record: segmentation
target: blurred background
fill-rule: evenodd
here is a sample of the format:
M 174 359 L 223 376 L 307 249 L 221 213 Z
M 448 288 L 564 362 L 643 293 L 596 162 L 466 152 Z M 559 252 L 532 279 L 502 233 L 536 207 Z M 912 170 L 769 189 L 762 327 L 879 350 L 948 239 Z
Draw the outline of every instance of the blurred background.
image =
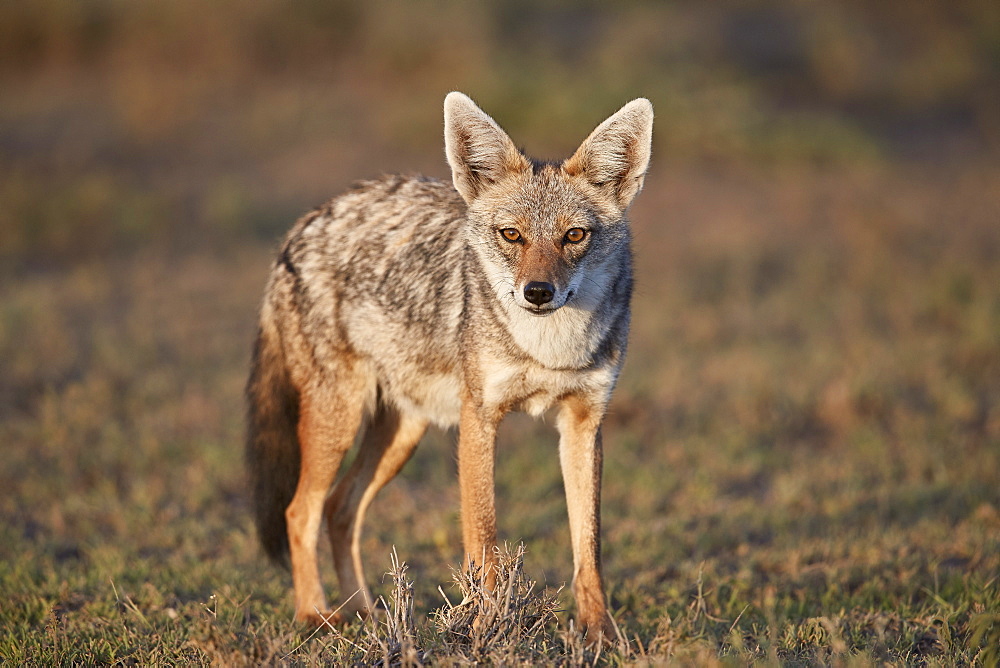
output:
M 258 303 L 276 245 L 295 219 L 358 179 L 401 171 L 450 179 L 443 152 L 442 102 L 451 89 L 468 93 L 535 158 L 567 157 L 597 124 L 633 97 L 648 96 L 656 111 L 652 167 L 632 210 L 638 279 L 630 354 L 606 424 L 605 537 L 612 607 L 642 635 L 729 643 L 737 621 L 746 637 L 764 643 L 762 629 L 827 614 L 883 659 L 945 652 L 941 618 L 965 639 L 975 611 L 1000 611 L 1000 6 L 995 0 L 897 2 L 768 0 L 745 2 L 439 2 L 34 0 L 0 3 L 0 442 L 0 549 L 4 623 L 31 629 L 0 650 L 14 664 L 31 643 L 60 647 L 38 631 L 53 619 L 81 619 L 79 637 L 122 642 L 105 620 L 127 591 L 146 616 L 129 634 L 175 633 L 174 618 L 197 619 L 220 586 L 251 607 L 245 619 L 288 620 L 291 612 L 287 574 L 263 567 L 250 526 L 242 470 L 243 392 Z M 434 435 L 374 504 L 365 550 L 374 579 L 393 544 L 418 575 L 418 606 L 441 604 L 436 588 L 459 558 L 453 436 Z M 529 544 L 529 570 L 554 585 L 573 572 L 552 427 L 514 419 L 504 426 L 497 480 L 501 536 Z M 826 635 L 784 635 L 789 653 Z
M 903 3 L 769 1 L 741 3 L 459 2 L 197 2 L 41 1 L 5 3 L 0 8 L 0 183 L 3 271 L 48 267 L 155 243 L 158 247 L 252 238 L 273 241 L 293 216 L 339 191 L 348 181 L 384 172 L 421 171 L 447 179 L 441 144 L 441 100 L 453 88 L 470 94 L 530 151 L 541 157 L 565 157 L 596 123 L 632 97 L 647 96 L 656 108 L 655 163 L 649 190 L 660 191 L 671 183 L 671 170 L 709 170 L 736 164 L 753 171 L 852 165 L 867 170 L 893 160 L 941 165 L 995 164 L 1000 138 L 1000 11 L 991 0 Z M 677 215 L 648 203 L 637 220 L 675 225 Z

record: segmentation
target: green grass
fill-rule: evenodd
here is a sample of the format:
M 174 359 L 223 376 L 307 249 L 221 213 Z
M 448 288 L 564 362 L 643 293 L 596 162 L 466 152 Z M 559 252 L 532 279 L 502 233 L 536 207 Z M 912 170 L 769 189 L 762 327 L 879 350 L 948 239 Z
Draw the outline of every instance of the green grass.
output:
M 984 184 L 997 184 L 996 172 L 874 174 L 868 179 L 828 172 L 762 177 L 735 171 L 711 176 L 677 169 L 650 184 L 636 212 L 639 279 L 632 350 L 607 426 L 604 507 L 605 565 L 611 605 L 627 643 L 601 652 L 602 662 L 853 664 L 995 664 L 1000 640 L 1000 236 Z M 132 253 L 113 260 L 25 274 L 3 286 L 0 314 L 3 407 L 0 515 L 0 661 L 17 664 L 300 663 L 382 658 L 391 628 L 359 626 L 311 638 L 291 622 L 290 577 L 261 558 L 250 525 L 242 466 L 242 390 L 256 307 L 271 249 L 251 243 L 220 252 Z M 440 612 L 462 598 L 449 571 L 461 554 L 452 434 L 435 433 L 373 506 L 364 545 L 370 578 L 378 595 L 393 593 L 389 556 L 394 548 L 412 581 L 412 657 L 443 663 L 474 655 L 442 640 Z M 592 661 L 571 632 L 572 600 L 561 588 L 572 570 L 552 425 L 514 417 L 502 429 L 497 483 L 501 537 L 526 543 L 525 574 L 556 598 L 559 611 L 524 653 L 476 655 L 497 660 Z M 966 219 L 943 233 L 939 215 L 952 210 Z

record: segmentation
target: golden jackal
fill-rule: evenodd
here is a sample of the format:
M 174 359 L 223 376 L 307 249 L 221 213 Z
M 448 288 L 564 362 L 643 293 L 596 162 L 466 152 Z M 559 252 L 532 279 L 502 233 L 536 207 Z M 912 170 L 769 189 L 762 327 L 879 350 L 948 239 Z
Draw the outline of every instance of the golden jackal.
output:
M 601 421 L 624 359 L 629 328 L 632 266 L 627 208 L 642 186 L 650 155 L 653 111 L 647 99 L 635 99 L 598 126 L 569 160 L 543 163 L 526 157 L 492 118 L 461 93 L 452 92 L 444 102 L 445 147 L 455 186 L 427 178 L 391 177 L 363 183 L 299 220 L 289 233 L 272 268 L 262 307 L 248 386 L 249 430 L 246 453 L 260 538 L 267 553 L 281 563 L 290 551 L 296 618 L 318 624 L 369 612 L 374 602 L 365 582 L 359 546 L 363 516 L 374 495 L 403 467 L 430 423 L 459 427 L 458 450 L 462 527 L 466 559 L 491 563 L 496 537 L 494 485 L 495 438 L 499 422 L 507 412 L 520 409 L 536 416 L 558 405 L 559 452 L 569 513 L 579 620 L 592 639 L 609 632 L 600 561 Z M 336 616 L 327 606 L 317 564 L 317 542 L 322 518 L 326 518 L 343 605 Z M 365 432 L 352 467 L 331 492 L 340 463 L 361 428 Z

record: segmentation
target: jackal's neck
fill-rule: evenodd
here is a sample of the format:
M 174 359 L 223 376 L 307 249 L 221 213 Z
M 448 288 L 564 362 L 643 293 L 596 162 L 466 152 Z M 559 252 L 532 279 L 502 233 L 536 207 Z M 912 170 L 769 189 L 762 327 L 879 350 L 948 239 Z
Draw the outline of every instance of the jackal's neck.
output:
M 536 316 L 515 305 L 510 305 L 505 310 L 506 320 L 504 324 L 517 346 L 538 363 L 546 367 L 556 369 L 576 369 L 590 366 L 602 344 L 602 327 L 595 320 L 600 314 L 568 305 L 545 317 Z

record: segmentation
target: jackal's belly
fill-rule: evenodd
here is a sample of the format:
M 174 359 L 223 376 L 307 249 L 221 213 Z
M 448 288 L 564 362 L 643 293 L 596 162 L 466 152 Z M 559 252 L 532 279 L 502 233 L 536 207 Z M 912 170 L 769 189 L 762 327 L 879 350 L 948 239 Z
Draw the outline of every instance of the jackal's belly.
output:
M 352 349 L 371 365 L 381 400 L 406 412 L 421 416 L 438 426 L 447 427 L 456 425 L 459 421 L 461 380 L 457 333 L 451 325 L 452 318 L 447 315 L 436 322 L 406 320 L 401 313 L 369 304 L 340 310 Z
M 458 424 L 460 415 L 460 380 L 458 374 L 414 373 L 402 375 L 390 372 L 383 375 L 380 381 L 385 397 L 402 411 L 419 415 L 440 427 L 451 427 Z

